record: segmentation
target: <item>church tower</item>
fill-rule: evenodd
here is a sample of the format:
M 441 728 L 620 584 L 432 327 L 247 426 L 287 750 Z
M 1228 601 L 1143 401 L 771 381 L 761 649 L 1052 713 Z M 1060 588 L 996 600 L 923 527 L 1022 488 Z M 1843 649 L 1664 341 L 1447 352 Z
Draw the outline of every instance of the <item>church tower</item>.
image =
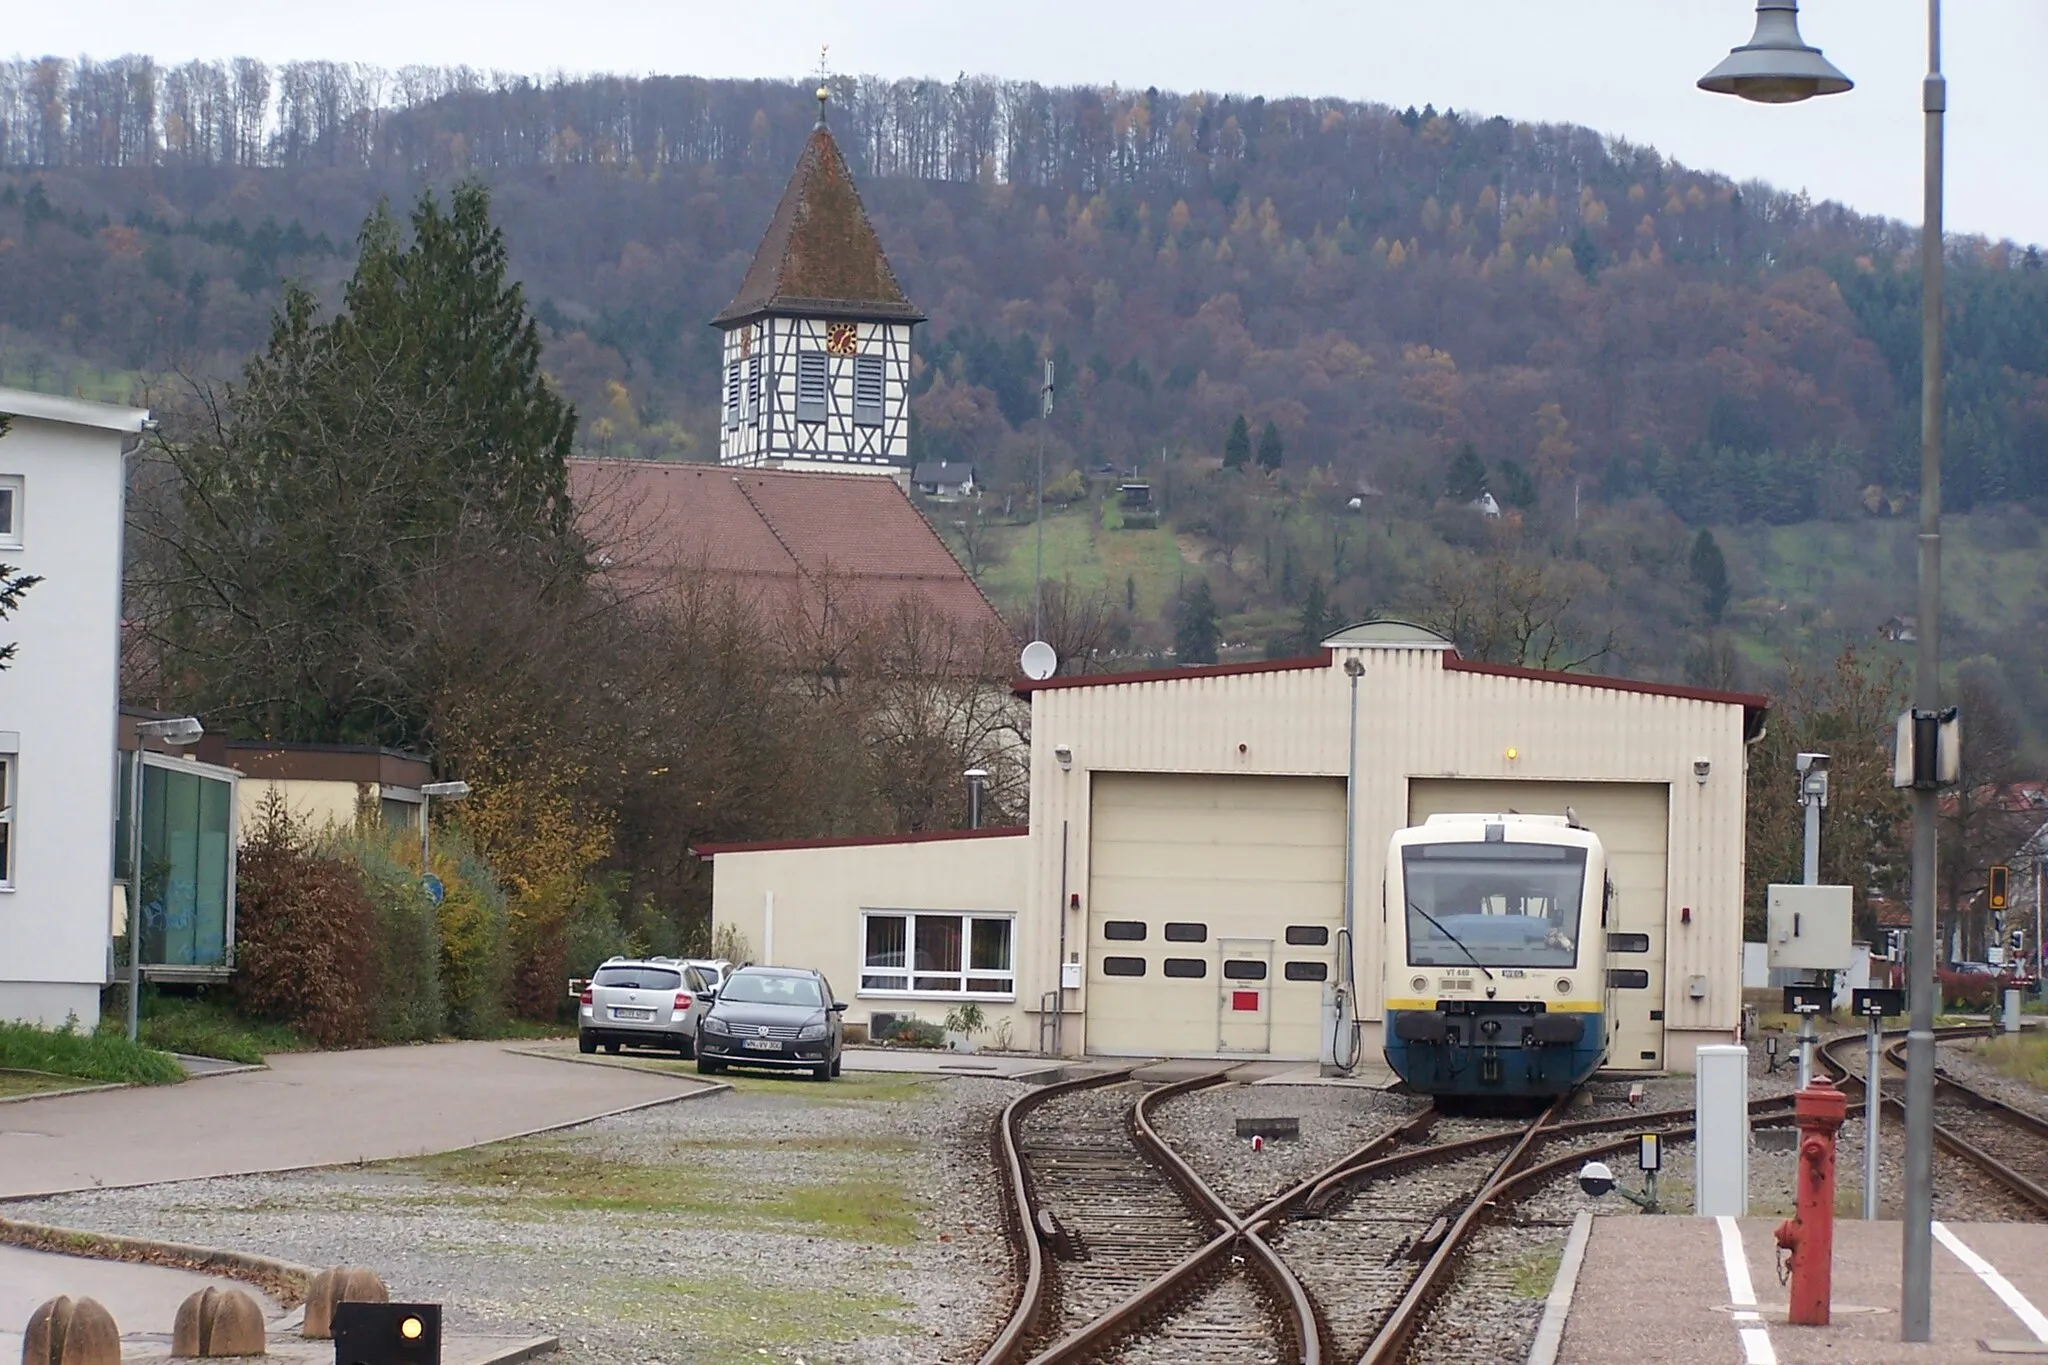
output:
M 819 87 L 819 117 L 735 298 L 711 323 L 723 332 L 720 462 L 726 466 L 898 474 L 908 462 L 908 394 L 912 327 L 925 318 L 905 297 L 885 256 L 824 116 L 828 90 Z

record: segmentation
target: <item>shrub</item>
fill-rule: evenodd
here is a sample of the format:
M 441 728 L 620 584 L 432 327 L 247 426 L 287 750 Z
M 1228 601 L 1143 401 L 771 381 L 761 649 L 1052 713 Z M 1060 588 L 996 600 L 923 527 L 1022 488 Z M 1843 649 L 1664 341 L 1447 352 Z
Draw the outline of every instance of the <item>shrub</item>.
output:
M 373 961 L 361 951 L 376 931 L 374 913 L 353 868 L 339 858 L 314 849 L 279 794 L 273 791 L 258 806 L 254 835 L 244 844 L 238 858 L 236 900 L 237 969 L 234 986 L 240 1008 L 251 1017 L 285 1025 L 321 1047 L 359 1046 L 372 1039 L 371 1004 L 376 985 Z
M 227 1003 L 211 998 L 203 986 L 194 998 L 157 994 L 145 995 L 140 1023 L 142 1041 L 148 1046 L 168 1052 L 222 1059 L 250 1064 L 260 1064 L 267 1053 L 304 1050 L 309 1044 L 286 1024 L 253 1021 L 237 1013 Z
M 489 1037 L 501 1029 L 505 1020 L 510 968 L 506 895 L 490 869 L 460 839 L 445 835 L 435 844 L 434 867 L 444 884 L 445 895 L 436 915 L 440 941 L 440 965 L 448 1031 L 459 1037 Z
M 352 861 L 374 914 L 373 953 L 367 956 L 374 962 L 377 1005 L 373 1026 L 376 1039 L 386 1042 L 429 1041 L 443 1034 L 445 1013 L 440 964 L 440 935 L 432 906 L 419 888 L 416 874 L 398 858 L 395 837 L 367 830 L 335 839 L 334 850 Z

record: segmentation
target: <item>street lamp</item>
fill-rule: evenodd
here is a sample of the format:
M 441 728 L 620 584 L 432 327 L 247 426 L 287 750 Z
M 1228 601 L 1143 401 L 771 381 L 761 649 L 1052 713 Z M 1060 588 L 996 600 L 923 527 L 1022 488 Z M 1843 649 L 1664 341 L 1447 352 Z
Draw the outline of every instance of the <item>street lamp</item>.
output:
M 204 735 L 203 725 L 196 717 L 183 717 L 136 721 L 134 754 L 131 765 L 129 809 L 130 865 L 128 923 L 127 1038 L 132 1042 L 139 1040 L 139 996 L 141 983 L 142 891 L 142 801 L 144 766 L 144 739 L 155 738 L 167 745 L 182 747 L 192 745 Z
M 470 793 L 469 785 L 463 780 L 423 784 L 420 789 L 422 800 L 420 841 L 421 853 L 422 881 L 426 884 L 426 879 L 432 875 L 429 858 L 430 850 L 430 809 L 432 799 L 459 800 L 467 797 Z
M 1901 1322 L 1904 1341 L 1929 1341 L 1931 1334 L 1932 1115 L 1935 1051 L 1933 1032 L 1937 789 L 1941 764 L 1929 753 L 1914 763 L 1909 1030 Z M 1941 714 L 1938 640 L 1942 415 L 1943 147 L 1946 88 L 1940 62 L 1940 0 L 1928 0 L 1928 74 L 1923 78 L 1924 148 L 1921 464 L 1917 640 L 1913 717 L 1935 731 Z M 1798 35 L 1796 0 L 1759 0 L 1755 35 L 1697 83 L 1700 88 L 1771 104 L 1849 90 L 1851 83 Z
M 963 776 L 968 784 L 970 800 L 970 829 L 979 829 L 981 825 L 983 790 L 989 775 L 988 770 L 978 767 L 967 769 Z

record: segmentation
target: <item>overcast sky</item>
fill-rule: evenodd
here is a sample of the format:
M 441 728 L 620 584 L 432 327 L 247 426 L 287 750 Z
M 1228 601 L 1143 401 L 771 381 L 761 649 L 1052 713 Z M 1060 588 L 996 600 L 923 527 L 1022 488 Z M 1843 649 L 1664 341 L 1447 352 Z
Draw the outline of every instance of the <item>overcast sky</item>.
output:
M 1918 222 L 1921 210 L 1920 80 L 1926 61 L 1924 0 L 1805 0 L 1803 34 L 1858 83 L 1854 92 L 1790 107 L 1759 107 L 1697 91 L 1693 81 L 1751 31 L 1751 5 L 1739 0 L 1055 0 L 992 4 L 955 0 L 724 0 L 354 0 L 341 4 L 252 0 L 62 0 L 4 0 L 0 41 L 21 55 L 148 53 L 163 61 L 232 56 L 468 65 L 520 71 L 786 76 L 812 71 L 825 43 L 835 72 L 950 77 L 964 71 L 1053 83 L 1096 82 L 1267 95 L 1330 95 L 1581 124 L 1652 146 L 1689 164 Z M 1943 55 L 1950 82 L 1947 209 L 1949 230 L 2048 243 L 2048 0 L 1950 0 Z

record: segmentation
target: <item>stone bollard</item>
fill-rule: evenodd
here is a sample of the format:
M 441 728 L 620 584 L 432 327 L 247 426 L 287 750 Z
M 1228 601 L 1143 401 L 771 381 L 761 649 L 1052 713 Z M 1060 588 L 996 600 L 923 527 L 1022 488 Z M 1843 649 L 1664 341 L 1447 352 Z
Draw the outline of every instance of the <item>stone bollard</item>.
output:
M 119 1330 L 109 1311 L 89 1296 L 75 1300 L 61 1295 L 42 1304 L 30 1318 L 25 1332 L 22 1359 L 24 1365 L 121 1365 L 121 1346 Z
M 178 1310 L 173 1329 L 172 1357 L 179 1358 L 258 1356 L 266 1353 L 266 1332 L 263 1316 L 252 1297 L 240 1289 L 209 1287 L 187 1297 Z
M 388 1291 L 379 1277 L 369 1268 L 342 1266 L 325 1270 L 316 1275 L 308 1292 L 301 1336 L 310 1339 L 329 1339 L 332 1335 L 332 1318 L 335 1305 L 342 1302 L 384 1303 L 389 1301 Z

